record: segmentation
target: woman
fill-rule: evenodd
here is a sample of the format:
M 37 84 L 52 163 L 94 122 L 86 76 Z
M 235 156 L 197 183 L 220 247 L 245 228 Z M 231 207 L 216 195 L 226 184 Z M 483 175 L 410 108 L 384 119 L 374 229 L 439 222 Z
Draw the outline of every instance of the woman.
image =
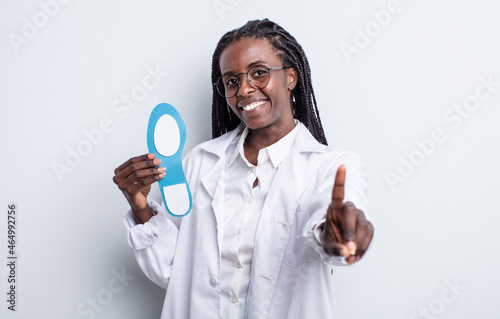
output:
M 277 24 L 266 19 L 249 22 L 244 26 L 223 36 L 214 52 L 212 66 L 213 100 L 213 139 L 194 148 L 182 161 L 193 197 L 193 210 L 184 218 L 173 218 L 155 201 L 147 199 L 151 184 L 168 174 L 152 153 L 132 158 L 116 169 L 114 181 L 123 192 L 132 208 L 124 220 L 128 230 L 128 239 L 141 268 L 150 279 L 167 290 L 161 318 L 336 318 L 336 310 L 332 283 L 333 266 L 358 262 L 370 244 L 373 234 L 373 226 L 366 218 L 366 181 L 361 160 L 353 153 L 327 147 L 311 83 L 309 66 L 302 48 L 292 36 Z

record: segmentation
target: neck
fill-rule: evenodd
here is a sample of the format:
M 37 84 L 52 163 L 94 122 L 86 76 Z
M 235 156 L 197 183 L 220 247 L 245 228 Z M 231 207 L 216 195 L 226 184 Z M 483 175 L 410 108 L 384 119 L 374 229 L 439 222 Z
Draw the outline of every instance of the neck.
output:
M 257 157 L 260 150 L 273 144 L 277 142 L 286 135 L 293 130 L 295 126 L 295 122 L 293 121 L 284 128 L 278 130 L 270 128 L 256 129 L 250 129 L 250 130 L 245 140 L 244 147 L 245 156 L 249 162 L 255 165 L 257 164 Z

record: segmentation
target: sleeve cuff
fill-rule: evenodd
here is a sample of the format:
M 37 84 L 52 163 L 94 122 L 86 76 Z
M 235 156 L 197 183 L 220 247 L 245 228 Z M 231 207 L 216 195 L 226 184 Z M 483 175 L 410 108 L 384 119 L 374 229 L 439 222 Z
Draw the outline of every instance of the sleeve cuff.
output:
M 156 243 L 160 233 L 170 227 L 176 227 L 167 219 L 165 209 L 153 200 L 148 200 L 148 204 L 151 209 L 158 213 L 149 220 L 149 221 L 143 224 L 137 224 L 130 209 L 123 219 L 123 221 L 128 232 L 127 237 L 129 246 L 137 250 L 141 250 L 147 248 Z
M 321 257 L 322 261 L 328 264 L 340 266 L 348 265 L 345 256 L 332 256 L 326 253 L 323 247 L 323 244 L 321 236 L 321 229 L 322 225 L 326 222 L 326 218 L 323 216 L 318 222 L 314 223 L 308 223 L 304 229 L 303 235 L 307 238 L 306 243 L 314 248 L 318 253 Z

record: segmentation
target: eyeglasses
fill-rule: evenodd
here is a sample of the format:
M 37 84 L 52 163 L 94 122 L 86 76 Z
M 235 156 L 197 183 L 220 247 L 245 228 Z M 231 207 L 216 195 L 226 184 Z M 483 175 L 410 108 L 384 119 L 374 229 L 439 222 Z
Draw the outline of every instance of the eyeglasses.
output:
M 230 98 L 235 96 L 241 84 L 239 77 L 244 74 L 246 74 L 247 81 L 249 85 L 253 88 L 257 89 L 261 89 L 265 88 L 268 84 L 270 80 L 270 71 L 273 70 L 287 69 L 291 67 L 268 68 L 268 67 L 261 65 L 257 65 L 250 68 L 247 72 L 234 75 L 227 75 L 220 77 L 214 85 L 217 87 L 217 90 L 220 95 L 225 98 Z

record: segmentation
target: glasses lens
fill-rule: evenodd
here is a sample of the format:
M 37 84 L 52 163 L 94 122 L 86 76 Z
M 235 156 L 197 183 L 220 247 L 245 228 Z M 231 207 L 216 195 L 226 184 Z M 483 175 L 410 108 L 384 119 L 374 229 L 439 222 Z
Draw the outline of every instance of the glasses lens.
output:
M 224 97 L 228 98 L 233 97 L 236 93 L 239 86 L 239 82 L 238 78 L 232 75 L 228 75 L 221 77 L 217 82 L 217 88 L 219 93 Z
M 251 68 L 250 68 L 248 72 L 248 80 L 251 86 L 255 88 L 260 89 L 264 88 L 268 83 L 270 79 L 270 75 L 269 70 L 267 67 L 263 66 L 255 66 Z
M 219 78 L 216 83 L 216 87 L 219 94 L 223 97 L 225 97 L 225 90 L 222 78 Z

